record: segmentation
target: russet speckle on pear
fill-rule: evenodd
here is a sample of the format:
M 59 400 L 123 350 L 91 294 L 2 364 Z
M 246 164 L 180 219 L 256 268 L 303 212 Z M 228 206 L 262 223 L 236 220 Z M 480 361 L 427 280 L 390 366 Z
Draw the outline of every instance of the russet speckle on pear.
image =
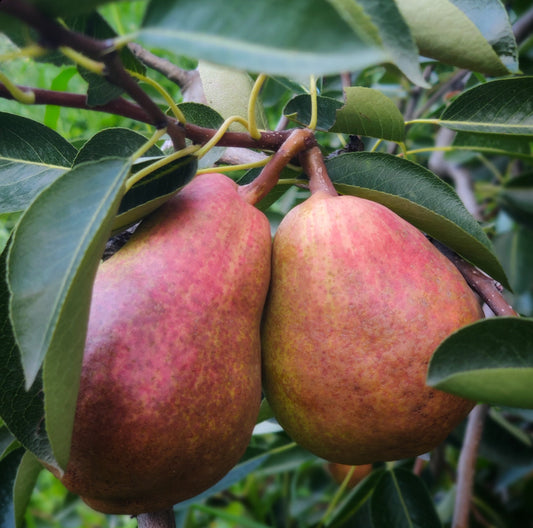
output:
M 259 326 L 270 275 L 271 235 L 268 221 L 262 213 L 239 196 L 235 182 L 220 174 L 199 176 L 145 221 L 125 247 L 101 265 L 95 280 L 70 459 L 62 480 L 68 489 L 81 496 L 92 508 L 108 513 L 136 514 L 164 509 L 204 491 L 225 475 L 238 461 L 248 444 L 259 410 L 261 391 Z
M 367 200 L 350 196 L 334 196 L 318 191 L 283 219 L 274 238 L 271 286 L 264 314 L 262 333 L 263 359 L 263 385 L 268 400 L 280 424 L 294 440 L 315 454 L 329 461 L 356 465 L 405 458 L 421 454 L 437 446 L 468 413 L 474 403 L 426 386 L 425 381 L 428 363 L 434 350 L 444 338 L 461 327 L 483 317 L 478 300 L 454 266 L 434 248 L 422 233 L 384 206 Z

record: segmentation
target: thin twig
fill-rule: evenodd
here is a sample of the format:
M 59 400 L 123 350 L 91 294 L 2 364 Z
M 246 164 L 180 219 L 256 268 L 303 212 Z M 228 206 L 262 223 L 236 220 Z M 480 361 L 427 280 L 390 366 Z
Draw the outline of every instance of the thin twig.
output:
M 455 265 L 472 289 L 477 292 L 482 299 L 497 316 L 518 316 L 518 313 L 509 305 L 502 292 L 503 289 L 499 283 L 462 258 L 443 244 L 433 239 L 432 243 Z
M 485 418 L 489 408 L 488 404 L 481 404 L 474 407 L 468 418 L 467 425 L 457 469 L 458 477 L 457 476 L 456 496 L 452 528 L 468 528 L 469 524 L 469 516 L 472 497 L 475 471 L 475 466 Z

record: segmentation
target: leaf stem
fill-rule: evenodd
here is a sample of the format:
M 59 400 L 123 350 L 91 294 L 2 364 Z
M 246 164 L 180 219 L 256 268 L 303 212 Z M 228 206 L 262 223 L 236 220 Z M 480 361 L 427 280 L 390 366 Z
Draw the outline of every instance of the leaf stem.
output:
M 4 74 L 0 71 L 0 82 L 2 82 L 9 94 L 17 101 L 23 104 L 34 104 L 36 99 L 35 93 L 30 89 L 22 88 L 12 83 L 10 79 Z
M 240 116 L 235 115 L 228 117 L 216 132 L 209 140 L 196 154 L 198 158 L 200 158 L 207 154 L 220 140 L 228 130 L 229 126 L 235 122 L 237 122 L 248 128 L 248 123 L 245 119 Z
M 156 170 L 180 158 L 193 154 L 198 151 L 199 147 L 195 144 L 175 152 L 166 157 L 151 164 L 143 169 L 140 170 L 133 175 L 129 177 L 125 184 L 126 191 L 130 190 L 133 185 Z
M 259 139 L 261 135 L 259 130 L 257 126 L 256 117 L 256 110 L 259 93 L 266 79 L 267 78 L 265 74 L 260 74 L 256 79 L 252 88 L 249 99 L 248 104 L 247 112 L 248 122 L 248 130 L 251 137 L 255 139 Z
M 89 71 L 98 75 L 103 75 L 105 67 L 104 63 L 97 61 L 91 59 L 69 47 L 65 46 L 60 46 L 59 51 L 64 55 L 71 60 L 76 64 Z
M 317 95 L 317 90 L 316 79 L 314 75 L 310 75 L 310 87 L 311 109 L 311 115 L 309 124 L 308 128 L 315 131 L 317 124 L 318 120 Z
M 214 172 L 218 172 L 223 173 L 236 171 L 241 170 L 247 170 L 251 169 L 265 166 L 272 157 L 273 156 L 268 156 L 258 161 L 254 162 L 240 164 L 234 165 L 216 166 L 198 170 L 196 174 L 202 174 Z
M 139 158 L 146 152 L 166 133 L 166 129 L 161 129 L 155 131 L 151 138 L 138 149 L 131 157 L 132 161 L 136 161 Z

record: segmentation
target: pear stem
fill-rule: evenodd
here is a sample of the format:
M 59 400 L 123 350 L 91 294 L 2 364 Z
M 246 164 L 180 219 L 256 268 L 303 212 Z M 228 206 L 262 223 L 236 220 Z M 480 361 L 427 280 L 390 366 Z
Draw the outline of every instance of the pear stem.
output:
M 137 516 L 138 528 L 176 528 L 174 513 L 172 508 L 168 509 L 155 512 L 141 514 Z
M 251 204 L 256 204 L 270 192 L 277 183 L 281 172 L 289 162 L 301 152 L 316 144 L 313 132 L 307 129 L 295 129 L 282 144 L 265 166 L 257 178 L 248 184 L 244 185 L 239 188 L 239 192 L 245 201 Z
M 444 245 L 436 240 L 432 240 L 433 245 L 451 261 L 458 269 L 472 289 L 478 293 L 483 300 L 496 316 L 520 316 L 508 303 L 502 293 L 502 289 L 498 282 L 485 274 Z
M 300 154 L 300 158 L 303 168 L 309 179 L 309 187 L 312 194 L 318 191 L 324 192 L 333 196 L 337 196 L 338 194 L 329 177 L 322 154 L 318 146 L 314 146 Z

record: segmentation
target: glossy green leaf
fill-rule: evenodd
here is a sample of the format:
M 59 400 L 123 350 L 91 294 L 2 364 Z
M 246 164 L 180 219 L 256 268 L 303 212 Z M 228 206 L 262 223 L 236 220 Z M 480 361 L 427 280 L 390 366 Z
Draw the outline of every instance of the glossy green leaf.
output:
M 372 21 L 378 29 L 379 36 L 386 50 L 392 58 L 392 62 L 396 64 L 401 70 L 413 83 L 423 87 L 430 87 L 424 79 L 420 71 L 419 60 L 419 52 L 409 27 L 402 15 L 395 0 L 381 0 L 377 2 L 374 0 L 357 0 L 357 3 L 361 5 L 370 17 Z M 345 3 L 349 1 L 354 3 L 354 0 L 345 0 Z
M 0 411 L 0 415 L 12 433 L 24 447 L 49 464 L 57 466 L 53 456 L 52 451 L 44 425 L 44 399 L 42 389 L 42 380 L 40 374 L 29 390 L 25 389 L 25 380 L 20 357 L 20 353 L 15 341 L 9 317 L 9 306 L 10 294 L 6 279 L 8 246 L 0 256 Z
M 101 161 L 79 165 L 59 178 L 35 199 L 19 221 L 8 256 L 8 281 L 11 292 L 10 313 L 15 336 L 20 350 L 27 386 L 31 386 L 45 358 L 43 376 L 45 397 L 46 427 L 55 456 L 62 468 L 67 463 L 70 444 L 70 439 L 85 339 L 92 283 L 124 189 L 124 182 L 130 168 L 129 163 L 121 159 L 106 159 Z
M 373 528 L 441 528 L 441 524 L 431 497 L 423 481 L 412 472 L 401 468 L 385 471 L 376 486 L 371 498 L 371 507 Z
M 144 44 L 247 71 L 294 76 L 314 74 L 318 75 L 357 70 L 389 59 L 387 53 L 366 36 L 365 27 L 357 34 L 326 0 L 293 0 L 289 2 L 282 0 L 228 0 L 221 2 L 214 0 L 184 0 L 170 4 L 165 0 L 153 0 L 149 5 L 138 38 Z
M 360 509 L 370 497 L 375 487 L 383 475 L 385 471 L 375 469 L 369 476 L 360 482 L 351 490 L 347 494 L 326 520 L 325 525 L 328 528 L 339 528 L 343 526 L 349 526 L 348 522 Z
M 533 393 L 531 389 L 533 382 L 533 319 L 498 317 L 479 321 L 460 330 L 453 334 L 440 345 L 435 352 L 429 366 L 427 380 L 428 384 L 439 389 L 478 401 L 521 408 L 533 408 Z
M 485 38 L 473 22 L 457 7 L 450 0 L 433 0 L 429 10 L 426 0 L 395 0 L 410 29 L 421 54 L 451 65 L 495 76 L 507 75 L 508 70 L 491 45 Z
M 443 113 L 440 118 L 440 124 L 453 130 L 497 134 L 504 134 L 524 136 L 533 136 L 533 77 L 517 77 L 515 78 L 499 79 L 476 86 L 466 91 L 456 98 Z
M 288 117 L 293 121 L 305 127 L 309 125 L 311 118 L 311 97 L 306 94 L 301 94 L 296 96 L 289 101 L 283 110 L 283 114 Z M 337 110 L 343 106 L 343 103 L 332 98 L 320 96 L 317 99 L 317 122 L 316 129 L 328 131 L 335 123 Z
M 494 240 L 494 244 L 495 250 L 500 260 L 509 279 L 512 289 L 515 294 L 520 294 L 533 290 L 533 229 L 521 226 L 517 226 L 514 230 L 497 235 Z
M 24 519 L 26 510 L 30 501 L 31 496 L 36 484 L 37 478 L 43 467 L 31 452 L 26 452 L 23 456 L 17 472 L 13 490 L 14 502 L 14 512 L 15 528 L 22 528 L 24 525 Z
M 489 274 L 496 280 L 509 287 L 508 282 L 502 267 L 495 255 L 491 243 L 478 223 L 468 212 L 452 188 L 428 170 L 421 166 L 399 157 L 381 153 L 358 152 L 341 155 L 326 161 L 328 172 L 338 191 L 343 194 L 351 194 L 372 200 L 383 204 L 429 235 L 440 241 Z
M 194 177 L 197 169 L 197 158 L 193 156 L 189 156 L 175 160 L 156 170 L 135 184 L 122 198 L 117 215 L 113 223 L 113 233 L 119 232 L 134 224 L 159 207 Z M 134 165 L 135 172 L 150 163 L 146 162 Z
M 132 225 L 164 203 L 171 196 L 191 179 L 196 172 L 197 162 L 196 158 L 190 156 L 172 162 L 139 181 L 123 196 L 112 229 L 113 233 L 119 232 Z M 146 143 L 147 139 L 139 133 L 123 128 L 111 128 L 100 131 L 96 134 L 80 149 L 74 163 L 75 165 L 114 156 L 128 158 Z M 145 154 L 146 158 L 139 159 L 132 167 L 132 174 L 144 168 L 163 157 L 163 152 L 157 147 L 153 145 Z
M 510 71 L 514 73 L 518 72 L 518 52 L 512 26 L 509 19 L 508 14 L 504 5 L 500 0 L 485 0 L 481 3 L 477 0 L 449 0 L 458 8 L 472 21 L 483 36 L 490 44 L 502 62 Z
M 465 132 L 457 132 L 453 142 L 454 149 L 461 150 L 469 150 L 481 152 L 485 154 L 503 155 L 508 156 L 525 159 L 532 159 L 533 155 L 531 143 L 531 138 L 513 135 Z
M 400 142 L 405 139 L 405 130 L 403 117 L 395 104 L 381 92 L 372 88 L 360 87 L 347 87 L 345 91 L 345 105 L 337 111 L 336 122 L 330 131 L 380 138 Z
M 184 115 L 188 123 L 192 123 L 203 127 L 217 129 L 222 125 L 224 118 L 214 109 L 204 104 L 193 102 L 184 102 L 177 105 Z
M 13 498 L 13 489 L 18 467 L 24 451 L 23 449 L 18 449 L 2 460 L 0 462 L 0 525 L 3 528 L 15 528 L 15 510 Z
M 44 13 L 54 17 L 58 16 L 63 17 L 85 13 L 92 11 L 97 7 L 110 2 L 119 1 L 121 0 L 83 0 L 83 2 L 74 2 L 71 0 L 29 0 L 29 2 L 37 6 Z
M 76 149 L 62 137 L 51 129 L 33 120 L 0 111 L 0 213 L 23 211 L 40 191 L 54 181 L 70 167 L 76 154 Z
M 512 218 L 533 230 L 533 173 L 524 173 L 519 176 L 508 181 L 500 190 L 498 197 L 498 201 L 501 206 Z
M 148 140 L 145 136 L 129 129 L 116 127 L 105 129 L 98 132 L 94 135 L 80 148 L 74 161 L 74 166 L 84 162 L 100 160 L 106 157 L 116 157 L 127 158 L 134 153 L 145 144 Z M 163 152 L 157 146 L 153 146 L 143 155 L 147 157 L 163 156 Z

